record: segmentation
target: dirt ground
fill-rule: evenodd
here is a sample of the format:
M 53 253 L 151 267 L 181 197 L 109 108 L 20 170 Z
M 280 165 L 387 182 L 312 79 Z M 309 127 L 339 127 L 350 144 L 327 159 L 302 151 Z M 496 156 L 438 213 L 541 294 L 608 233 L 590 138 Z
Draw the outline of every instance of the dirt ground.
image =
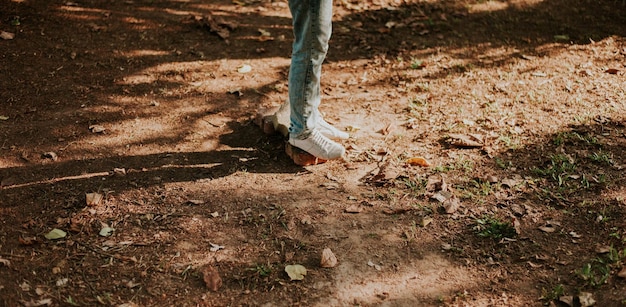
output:
M 329 122 L 350 133 L 346 160 L 299 168 L 285 153 L 283 136 L 265 134 L 253 123 L 259 108 L 280 105 L 287 97 L 287 77 L 292 36 L 286 0 L 127 0 L 0 0 L 0 306 L 592 306 L 622 306 L 626 304 L 626 146 L 626 2 L 619 0 L 513 0 L 509 1 L 395 0 L 336 0 L 333 37 L 324 70 L 322 110 Z M 302 264 L 308 272 L 292 281 L 284 268 Z M 339 262 L 321 264 L 322 250 L 330 249 Z

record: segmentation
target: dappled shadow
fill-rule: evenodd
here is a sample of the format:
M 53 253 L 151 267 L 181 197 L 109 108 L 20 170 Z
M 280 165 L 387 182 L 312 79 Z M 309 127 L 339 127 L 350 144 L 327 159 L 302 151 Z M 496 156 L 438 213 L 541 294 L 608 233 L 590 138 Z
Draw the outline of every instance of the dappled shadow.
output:
M 245 93 L 243 101 L 226 92 L 234 88 L 201 88 L 200 81 L 225 78 L 213 72 L 224 68 L 220 60 L 288 59 L 291 39 L 290 18 L 276 14 L 272 2 L 259 2 L 251 6 L 265 9 L 246 13 L 212 10 L 213 5 L 200 2 L 135 2 L 131 5 L 107 1 L 79 4 L 49 3 L 47 12 L 30 11 L 28 3 L 8 3 L 0 17 L 7 23 L 19 16 L 18 38 L 5 44 L 2 88 L 13 90 L 1 92 L 2 112 L 10 120 L 1 122 L 4 138 L 20 136 L 21 141 L 3 145 L 4 151 L 11 146 L 24 150 L 34 147 L 54 147 L 57 139 L 72 140 L 87 136 L 90 124 L 111 123 L 153 116 L 159 121 L 158 108 L 147 111 L 145 106 L 152 99 L 164 106 L 181 99 L 210 100 L 206 108 L 228 111 L 227 116 L 249 115 L 254 111 L 249 108 L 263 101 L 263 94 L 271 93 L 275 86 L 253 85 L 256 89 L 242 89 Z M 338 61 L 382 57 L 410 56 L 425 59 L 432 55 L 443 52 L 450 56 L 467 61 L 464 67 L 445 67 L 425 78 L 441 78 L 453 73 L 463 73 L 468 65 L 479 67 L 498 67 L 525 53 L 546 54 L 563 48 L 558 43 L 587 43 L 614 35 L 624 36 L 622 5 L 621 1 L 580 1 L 575 4 L 568 1 L 548 0 L 525 6 L 518 6 L 513 2 L 493 1 L 464 6 L 452 1 L 443 1 L 383 7 L 339 7 L 328 61 Z M 190 21 L 189 16 L 210 13 L 240 25 L 230 33 L 229 44 Z M 167 135 L 180 136 L 190 132 L 192 125 L 169 126 Z M 259 28 L 270 28 L 274 41 L 260 41 Z M 278 76 L 285 85 L 287 64 L 285 60 Z M 75 30 L 72 36 L 65 36 L 63 30 L 69 27 Z M 39 29 L 38 20 L 47 21 L 45 29 Z M 143 80 L 144 71 L 149 71 L 152 77 Z M 501 47 L 507 47 L 503 52 L 489 53 Z M 173 137 L 170 142 L 180 142 L 180 137 Z M 40 50 L 31 50 L 33 45 L 41 46 Z M 50 95 L 60 98 L 49 102 Z M 220 52 L 215 52 L 215 45 L 220 46 Z M 17 70 L 11 64 L 25 68 Z
M 207 182 L 239 173 L 293 174 L 303 172 L 283 153 L 284 138 L 264 135 L 249 121 L 259 105 L 286 97 L 285 87 L 291 36 L 290 19 L 266 0 L 242 8 L 225 1 L 233 11 L 211 10 L 213 3 L 168 1 L 94 1 L 87 3 L 47 3 L 48 11 L 32 9 L 32 2 L 2 2 L 0 21 L 9 22 L 19 15 L 21 24 L 15 40 L 3 41 L 0 70 L 0 96 L 0 125 L 0 169 L 2 213 L 43 212 L 46 224 L 29 232 L 42 234 L 57 216 L 84 214 L 84 193 L 98 191 L 119 195 L 132 189 L 153 191 L 165 184 Z M 491 214 L 521 219 L 523 231 L 519 242 L 486 241 L 477 250 L 471 250 L 475 234 L 469 226 L 451 235 L 444 222 L 438 226 L 455 266 L 469 264 L 512 265 L 514 272 L 526 272 L 528 259 L 541 254 L 571 261 L 566 264 L 549 263 L 534 272 L 550 285 L 567 279 L 569 290 L 581 285 L 571 274 L 582 265 L 568 251 L 573 250 L 571 231 L 584 235 L 578 245 L 621 244 L 613 228 L 625 228 L 622 169 L 625 163 L 622 123 L 610 122 L 576 127 L 540 138 L 539 142 L 497 153 L 483 166 L 504 179 L 519 175 L 524 189 L 511 189 L 504 199 L 492 199 L 485 207 L 464 199 L 470 218 Z M 471 67 L 499 68 L 526 54 L 549 56 L 575 44 L 586 44 L 613 36 L 624 37 L 623 1 L 543 1 L 520 8 L 513 2 L 488 1 L 465 7 L 453 1 L 427 2 L 397 6 L 355 9 L 339 6 L 328 61 L 379 60 L 396 61 L 396 57 L 424 59 L 440 54 L 463 61 L 461 66 L 443 67 L 423 78 L 436 79 L 466 72 Z M 244 212 L 245 217 L 222 224 L 207 222 L 205 227 L 236 229 L 269 247 L 256 259 L 279 266 L 284 262 L 275 252 L 281 245 L 266 231 L 287 228 L 289 221 L 277 219 L 268 226 L 261 220 L 274 213 L 272 198 L 287 198 L 283 203 L 296 204 L 299 200 L 325 202 L 323 191 L 287 185 L 262 191 L 245 187 L 196 192 L 206 199 L 221 191 L 232 212 Z M 378 229 L 381 218 L 365 221 L 344 217 L 327 223 L 344 227 L 332 234 L 290 216 L 302 230 L 294 240 L 288 232 L 279 234 L 298 244 L 301 238 L 309 238 L 312 248 L 293 259 L 315 268 L 319 249 L 330 236 L 346 254 L 353 251 L 351 244 L 363 240 L 385 251 L 392 250 L 397 271 L 423 256 L 421 250 L 440 250 L 438 239 L 427 240 L 433 228 L 421 228 L 410 244 L 398 239 L 406 229 L 394 229 L 395 245 L 369 236 L 362 229 Z M 238 24 L 227 42 L 190 21 L 188 15 L 213 13 Z M 258 282 L 246 279 L 250 263 L 224 263 L 234 274 L 224 279 L 231 286 Z M 195 214 L 205 218 L 219 206 L 178 208 L 184 200 L 171 199 L 161 210 L 186 210 L 181 219 Z M 360 250 L 361 278 L 345 279 L 340 291 L 378 274 L 366 262 L 371 250 Z M 276 82 L 256 82 L 254 75 L 237 74 L 238 65 L 252 62 L 255 69 L 275 78 Z M 332 210 L 300 209 L 321 220 L 330 213 L 342 215 L 345 197 L 328 204 Z M 554 156 L 577 161 L 576 172 L 552 175 Z M 540 232 L 536 227 L 550 219 L 558 219 L 564 231 L 552 235 Z M 415 225 L 419 215 L 384 217 L 389 224 Z M 289 288 L 298 302 L 308 299 L 298 290 L 318 287 L 308 284 Z M 267 290 L 283 285 L 281 270 L 267 280 Z M 488 290 L 487 280 L 466 288 L 473 293 Z M 230 247 L 248 243 L 247 238 L 231 239 L 222 235 Z M 29 218 L 12 214 L 6 220 L 17 226 Z M 258 28 L 269 29 L 275 40 L 261 40 Z M 50 150 L 60 155 L 56 162 L 39 156 Z M 198 298 L 206 291 L 198 280 L 192 285 Z M 342 234 L 358 231 L 355 242 L 343 241 Z M 550 216 L 535 215 L 539 206 L 551 207 Z M 88 130 L 93 124 L 106 128 L 102 135 Z M 410 301 L 420 292 L 397 295 Z M 172 255 L 179 251 L 164 243 L 158 254 L 166 247 Z M 162 231 L 160 221 L 149 220 L 150 225 Z M 11 229 L 10 237 L 21 237 L 20 230 Z M 198 254 L 206 255 L 206 246 L 198 246 Z M 526 287 L 510 291 L 523 296 Z M 172 274 L 159 272 L 153 278 L 168 277 Z M 329 280 L 335 273 L 320 270 Z M 538 234 L 532 241 L 523 232 Z M 145 211 L 132 217 L 141 221 Z M 50 268 L 39 268 L 42 277 Z M 156 208 L 166 202 L 153 201 Z M 181 234 L 204 236 L 190 231 Z M 387 85 L 389 80 L 372 80 Z M 162 261 L 155 256 L 152 266 Z M 129 297 L 136 294 L 124 288 Z M 594 143 L 587 135 L 599 138 Z M 374 305 L 379 298 L 371 296 Z

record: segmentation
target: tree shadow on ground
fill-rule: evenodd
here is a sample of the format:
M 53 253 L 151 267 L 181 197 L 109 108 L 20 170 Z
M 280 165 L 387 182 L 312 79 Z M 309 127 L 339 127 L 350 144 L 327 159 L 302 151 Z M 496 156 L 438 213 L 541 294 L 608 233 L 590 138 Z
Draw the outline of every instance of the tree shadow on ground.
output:
M 129 101 L 150 97 L 165 105 L 180 99 L 210 100 L 210 108 L 230 111 L 229 116 L 251 115 L 250 104 L 258 105 L 275 86 L 259 85 L 257 95 L 252 91 L 249 99 L 242 100 L 222 92 L 200 90 L 189 85 L 197 80 L 199 74 L 205 74 L 208 79 L 223 78 L 210 73 L 220 67 L 222 59 L 246 60 L 289 57 L 291 31 L 289 18 L 260 12 L 241 14 L 225 11 L 214 11 L 202 2 L 136 2 L 132 5 L 107 2 L 61 5 L 50 3 L 46 13 L 28 9 L 28 4 L 11 2 L 0 16 L 5 21 L 21 18 L 20 36 L 8 46 L 2 73 L 7 77 L 0 86 L 16 90 L 2 92 L 3 114 L 12 120 L 1 122 L 5 138 L 19 136 L 22 141 L 3 145 L 25 149 L 36 147 L 53 147 L 58 138 L 81 138 L 89 134 L 87 127 L 92 124 L 124 121 L 149 116 L 145 110 L 129 107 Z M 426 58 L 443 50 L 476 66 L 498 66 L 526 52 L 548 54 L 563 47 L 553 42 L 586 43 L 613 35 L 624 35 L 620 1 L 595 2 L 583 0 L 576 2 L 550 0 L 523 7 L 507 2 L 478 3 L 468 7 L 453 1 L 410 4 L 373 10 L 355 9 L 337 19 L 328 61 L 339 61 L 403 55 Z M 205 15 L 211 13 L 241 25 L 231 32 L 230 45 L 187 19 L 191 15 Z M 286 38 L 267 42 L 259 40 L 258 28 L 271 28 L 273 36 Z M 438 78 L 464 71 L 451 66 L 429 77 Z M 182 125 L 171 128 L 170 134 L 186 135 L 191 130 Z M 47 37 L 36 37 L 38 21 L 45 21 Z M 142 80 L 141 76 L 151 68 L 158 78 Z M 489 51 L 503 46 L 509 49 L 503 53 L 490 56 Z M 39 54 L 29 55 L 32 43 L 42 47 Z M 71 37 L 63 35 L 68 27 L 77 30 Z M 271 7 L 270 2 L 259 2 L 254 7 Z M 58 94 L 60 99 L 50 102 L 48 97 Z M 286 79 L 286 64 L 279 77 Z M 20 64 L 24 69 L 16 70 L 9 67 Z M 48 61 L 37 60 L 48 53 Z M 15 86 L 29 82 L 33 87 Z

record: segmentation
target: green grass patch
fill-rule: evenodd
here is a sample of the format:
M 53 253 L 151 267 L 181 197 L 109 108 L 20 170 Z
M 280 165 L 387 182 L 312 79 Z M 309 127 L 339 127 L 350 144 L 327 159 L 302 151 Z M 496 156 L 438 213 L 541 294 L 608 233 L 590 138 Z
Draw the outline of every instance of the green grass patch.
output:
M 479 237 L 496 239 L 507 238 L 514 238 L 517 234 L 517 233 L 514 227 L 510 222 L 504 221 L 492 216 L 484 216 L 484 217 L 476 219 L 473 229 Z

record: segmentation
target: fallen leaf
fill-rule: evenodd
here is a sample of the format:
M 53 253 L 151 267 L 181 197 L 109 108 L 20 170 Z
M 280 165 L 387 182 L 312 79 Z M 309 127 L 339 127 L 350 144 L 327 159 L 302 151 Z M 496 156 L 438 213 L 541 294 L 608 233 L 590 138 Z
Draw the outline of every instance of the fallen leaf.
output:
M 450 191 L 444 190 L 442 190 L 432 195 L 431 198 L 438 201 L 438 202 L 443 203 L 448 200 L 448 199 L 453 197 L 453 195 Z
M 252 71 L 252 67 L 250 65 L 244 64 L 244 65 L 239 66 L 237 71 L 240 73 L 247 73 Z
M 322 252 L 321 260 L 320 262 L 320 266 L 324 268 L 331 268 L 336 266 L 338 262 L 336 257 L 330 248 L 325 248 Z
M 501 184 L 510 188 L 513 188 L 518 186 L 524 182 L 524 180 L 520 178 L 506 178 L 501 180 Z
M 595 305 L 596 302 L 593 297 L 593 294 L 588 292 L 580 292 L 579 297 L 580 306 L 583 307 L 587 307 Z
M 44 299 L 43 299 L 35 301 L 34 300 L 28 301 L 21 301 L 24 307 L 32 307 L 45 306 L 49 306 L 53 304 L 52 299 L 48 298 Z
M 460 134 L 449 134 L 450 139 L 450 144 L 459 147 L 471 148 L 484 147 L 484 140 L 482 135 L 474 134 L 466 134 L 468 135 Z
M 99 235 L 105 237 L 111 236 L 115 230 L 116 229 L 106 226 L 100 230 Z
M 10 261 L 6 259 L 4 259 L 0 257 L 0 264 L 2 264 L 7 267 L 10 267 Z
M 568 234 L 573 238 L 581 238 L 582 236 L 573 231 L 572 231 Z
M 209 30 L 209 32 L 213 33 L 217 35 L 221 38 L 228 44 L 228 39 L 230 35 L 229 29 L 233 30 L 237 26 L 234 24 L 225 22 L 221 18 L 215 17 L 210 14 L 202 16 L 192 16 L 191 18 L 195 20 L 200 26 Z
M 46 152 L 42 154 L 43 159 L 44 158 L 51 159 L 53 161 L 57 161 L 58 157 L 58 155 L 54 152 Z
M 455 212 L 459 209 L 460 205 L 460 203 L 459 199 L 454 196 L 444 202 L 443 205 L 444 209 L 447 214 L 451 214 Z
M 216 268 L 212 266 L 206 266 L 202 269 L 203 279 L 206 285 L 209 290 L 215 292 L 219 290 L 219 289 L 222 285 L 222 280 Z
M 379 271 L 383 269 L 382 268 L 380 265 L 373 263 L 370 259 L 367 264 L 369 266 L 374 268 Z
M 626 266 L 624 267 L 619 271 L 621 272 L 618 272 L 617 276 L 621 278 L 626 278 Z
M 21 245 L 28 246 L 34 245 L 35 243 L 39 243 L 36 237 L 21 237 L 21 235 L 18 239 L 18 240 Z
M 427 226 L 433 222 L 433 218 L 429 217 L 425 217 L 421 219 L 420 224 L 421 227 L 425 227 Z
M 205 203 L 205 201 L 201 200 L 193 199 L 189 199 L 191 200 L 187 200 L 187 203 L 191 205 L 201 205 Z
M 128 281 L 125 286 L 130 289 L 134 288 L 140 285 L 140 283 L 135 283 L 135 282 L 131 280 L 132 281 Z
M 102 133 L 107 129 L 104 126 L 100 125 L 91 125 L 90 124 L 89 129 L 92 133 Z
M 49 240 L 61 239 L 62 238 L 66 237 L 66 232 L 65 232 L 62 230 L 55 228 L 45 235 L 45 238 Z
M 607 69 L 605 72 L 605 73 L 612 74 L 616 74 L 620 71 L 618 69 L 610 68 L 611 69 Z
M 86 202 L 87 206 L 96 206 L 100 204 L 103 198 L 103 195 L 98 193 L 86 193 Z
M 210 243 L 210 251 L 212 252 L 216 252 L 220 250 L 225 248 L 225 246 L 223 246 L 216 244 Z
M 0 120 L 8 120 L 9 118 L 10 117 L 4 116 L 0 116 Z
M 285 268 L 285 272 L 287 273 L 291 280 L 303 280 L 305 275 L 307 275 L 307 271 L 305 267 L 301 265 L 287 265 Z
M 595 250 L 596 253 L 601 254 L 605 254 L 610 252 L 611 248 L 610 246 L 597 246 Z
M 567 305 L 568 306 L 574 306 L 574 297 L 572 296 L 561 296 L 559 299 L 559 301 Z
M 359 213 L 363 211 L 363 208 L 359 205 L 361 204 L 355 204 L 348 206 L 345 210 L 345 212 L 350 213 Z
M 552 226 L 541 226 L 537 228 L 544 232 L 548 233 L 552 233 L 556 231 L 556 229 Z
M 10 40 L 14 39 L 15 35 L 14 33 L 4 31 L 0 31 L 0 38 L 4 39 L 5 40 Z
M 425 158 L 421 157 L 412 157 L 407 160 L 406 163 L 412 166 L 419 166 L 426 167 L 430 166 L 430 164 Z
M 328 190 L 334 190 L 339 188 L 340 187 L 339 183 L 335 182 L 327 182 L 323 183 L 319 186 L 326 188 Z

